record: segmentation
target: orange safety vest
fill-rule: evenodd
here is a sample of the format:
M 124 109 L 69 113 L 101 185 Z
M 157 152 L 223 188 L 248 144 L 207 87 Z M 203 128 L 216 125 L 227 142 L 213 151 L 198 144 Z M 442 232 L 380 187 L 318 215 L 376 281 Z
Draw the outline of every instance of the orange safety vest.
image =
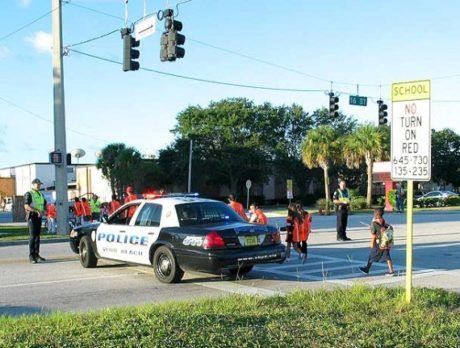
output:
M 53 204 L 48 204 L 47 207 L 47 216 L 50 218 L 56 218 L 57 214 L 55 205 Z
M 255 212 L 256 215 L 258 219 L 258 224 L 261 224 L 266 225 L 268 222 L 268 220 L 264 213 L 259 209 L 258 208 Z
M 109 214 L 111 214 L 115 211 L 121 206 L 120 202 L 116 200 L 112 200 L 109 205 L 108 210 Z
M 82 215 L 85 216 L 91 216 L 91 210 L 90 206 L 88 202 L 81 202 L 82 204 Z
M 292 242 L 297 243 L 302 241 L 301 236 L 301 231 L 302 225 L 298 219 L 291 216 L 288 216 L 286 222 L 292 225 Z
M 312 220 L 311 215 L 306 212 L 304 212 L 303 218 L 303 222 L 300 226 L 299 224 L 300 231 L 299 235 L 300 241 L 307 241 L 310 233 L 311 231 L 311 222 Z
M 246 221 L 248 221 L 248 219 L 245 213 L 243 205 L 240 203 L 235 201 L 231 201 L 229 204 L 230 207 L 240 216 Z
M 74 202 L 74 213 L 76 217 L 79 217 L 83 215 L 82 204 L 81 200 L 80 202 Z

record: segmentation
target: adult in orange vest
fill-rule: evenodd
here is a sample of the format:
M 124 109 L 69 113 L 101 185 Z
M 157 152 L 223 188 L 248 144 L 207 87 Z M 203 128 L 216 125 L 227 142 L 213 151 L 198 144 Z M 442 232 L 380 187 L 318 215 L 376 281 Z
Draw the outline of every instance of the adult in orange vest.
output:
M 75 197 L 74 202 L 73 208 L 76 221 L 76 225 L 81 225 L 82 223 L 82 219 L 83 213 L 82 204 L 79 198 L 80 197 Z
M 50 202 L 47 206 L 47 216 L 48 228 L 48 232 L 52 234 L 57 233 L 56 218 L 57 214 L 55 205 L 51 203 Z
M 120 202 L 117 200 L 117 196 L 116 195 L 112 195 L 112 199 L 111 202 L 108 203 L 108 212 L 110 216 L 114 211 L 115 211 L 121 206 Z
M 91 209 L 89 204 L 86 198 L 83 197 L 81 201 L 82 207 L 82 224 L 87 224 L 91 222 L 92 220 Z
M 244 210 L 244 208 L 242 204 L 241 203 L 236 201 L 235 196 L 232 194 L 231 193 L 228 197 L 229 202 L 229 206 L 241 217 L 246 221 L 248 221 L 248 218 Z
M 259 208 L 257 204 L 256 203 L 252 203 L 250 206 L 251 218 L 250 216 L 249 223 L 254 223 L 266 225 L 268 222 L 268 220 L 264 213 Z
M 125 204 L 135 200 L 138 199 L 136 193 L 135 195 L 134 190 L 131 185 L 126 188 L 126 194 L 127 194 L 124 201 Z M 129 218 L 133 216 L 135 211 L 137 207 L 133 206 L 134 207 L 129 208 L 128 212 L 128 216 Z

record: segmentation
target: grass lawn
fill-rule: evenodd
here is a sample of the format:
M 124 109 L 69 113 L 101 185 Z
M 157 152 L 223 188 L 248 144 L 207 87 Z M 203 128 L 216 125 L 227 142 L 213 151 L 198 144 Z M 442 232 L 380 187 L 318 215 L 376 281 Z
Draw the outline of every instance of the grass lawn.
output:
M 0 242 L 3 241 L 26 240 L 29 238 L 29 235 L 27 226 L 0 226 Z M 41 239 L 61 238 L 65 236 L 63 235 L 50 234 L 46 232 L 46 229 L 42 228 Z
M 106 310 L 81 314 L 61 313 L 40 316 L 35 315 L 16 318 L 0 316 L 0 347 L 7 347 L 239 347 L 460 347 L 460 295 L 439 290 L 415 289 L 411 306 L 404 303 L 404 289 L 368 288 L 358 286 L 343 290 L 310 292 L 301 290 L 284 297 L 265 298 L 234 295 L 216 300 L 205 300 L 181 302 Z

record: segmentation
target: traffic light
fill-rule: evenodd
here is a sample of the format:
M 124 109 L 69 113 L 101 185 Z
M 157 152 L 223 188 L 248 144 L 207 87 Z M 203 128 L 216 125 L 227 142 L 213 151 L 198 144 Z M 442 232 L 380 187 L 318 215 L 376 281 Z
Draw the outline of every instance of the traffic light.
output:
M 66 163 L 67 165 L 71 165 L 72 163 L 71 153 L 67 153 L 66 156 Z
M 339 103 L 339 98 L 335 96 L 333 92 L 330 92 L 329 95 L 329 108 L 330 116 L 333 117 L 338 117 L 338 111 L 337 111 L 339 108 L 338 101 Z
M 161 44 L 160 55 L 160 59 L 162 62 L 167 61 L 174 61 L 178 58 L 183 58 L 185 54 L 185 49 L 182 47 L 178 47 L 185 43 L 185 36 L 179 33 L 183 28 L 182 22 L 174 20 L 174 13 L 172 9 L 167 9 L 163 11 L 165 23 L 165 30 L 162 34 L 160 44 Z
M 140 56 L 140 51 L 136 48 L 140 46 L 140 41 L 137 41 L 132 35 L 130 28 L 124 28 L 121 30 L 123 41 L 123 71 L 132 71 L 139 70 L 141 64 L 137 60 Z
M 383 125 L 387 124 L 388 120 L 387 119 L 388 114 L 386 110 L 388 109 L 387 105 L 383 103 L 383 101 L 382 100 L 378 100 L 377 103 L 378 103 L 378 107 L 379 113 L 378 112 L 379 120 L 379 125 Z

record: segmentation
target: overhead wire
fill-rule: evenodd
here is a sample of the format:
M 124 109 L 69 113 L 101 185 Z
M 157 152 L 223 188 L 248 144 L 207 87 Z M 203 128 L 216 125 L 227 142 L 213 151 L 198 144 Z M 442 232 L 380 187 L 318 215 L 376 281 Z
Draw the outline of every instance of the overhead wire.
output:
M 11 101 L 0 96 L 0 100 L 7 104 L 8 104 L 34 117 L 48 123 L 54 124 L 54 121 L 51 120 L 40 115 L 21 106 Z M 76 134 L 87 137 L 105 143 L 111 143 L 108 140 L 100 138 L 94 136 L 80 131 L 66 126 L 66 130 L 70 131 Z
M 289 92 L 324 92 L 324 89 L 311 89 L 289 88 L 285 88 L 265 86 L 244 84 L 235 83 L 201 78 L 171 73 L 144 67 L 140 67 L 140 70 L 142 70 L 159 74 L 184 79 L 195 81 L 221 85 L 237 87 L 255 89 L 267 90 Z M 115 64 L 122 65 L 123 63 L 115 60 L 76 50 L 70 48 L 69 51 L 86 56 L 99 60 L 109 62 Z
M 59 9 L 59 7 L 57 7 L 43 14 L 30 22 L 29 22 L 14 30 L 1 37 L 0 36 L 0 41 L 2 41 L 21 31 L 35 23 L 51 14 L 53 12 Z

